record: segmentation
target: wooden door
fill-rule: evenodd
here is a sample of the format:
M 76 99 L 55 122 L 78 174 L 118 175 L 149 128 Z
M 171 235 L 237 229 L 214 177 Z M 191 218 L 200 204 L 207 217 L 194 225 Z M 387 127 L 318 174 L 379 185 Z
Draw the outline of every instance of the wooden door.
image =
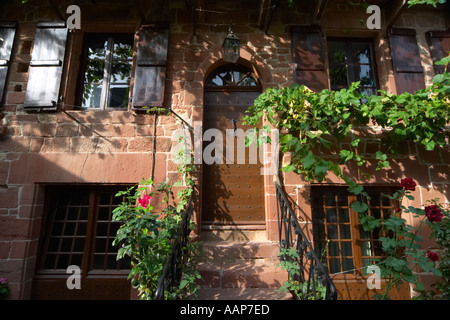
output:
M 241 119 L 249 106 L 253 105 L 254 100 L 261 93 L 254 91 L 207 91 L 205 95 L 203 132 L 204 130 L 203 151 L 203 160 L 209 153 L 208 145 L 215 142 L 215 138 L 205 141 L 208 134 L 208 130 L 212 129 L 212 133 L 217 132 L 213 129 L 218 129 L 222 135 L 223 152 L 222 163 L 220 163 L 220 154 L 216 155 L 219 163 L 208 164 L 203 162 L 203 207 L 202 224 L 207 225 L 215 224 L 222 225 L 244 225 L 265 224 L 264 205 L 264 185 L 261 170 L 262 166 L 259 160 L 258 150 L 251 152 L 251 148 L 245 148 L 245 157 L 238 157 L 239 151 L 242 151 L 243 136 L 251 126 L 244 126 Z M 229 132 L 237 134 L 233 137 Z M 232 153 L 226 151 L 234 149 Z M 235 147 L 230 148 L 231 144 Z

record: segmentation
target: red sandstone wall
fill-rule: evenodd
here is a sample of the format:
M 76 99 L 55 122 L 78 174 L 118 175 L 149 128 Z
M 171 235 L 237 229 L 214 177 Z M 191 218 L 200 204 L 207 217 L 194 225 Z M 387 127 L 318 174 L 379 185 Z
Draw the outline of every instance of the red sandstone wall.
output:
M 174 180 L 178 177 L 170 155 L 172 145 L 171 134 L 181 124 L 172 117 L 137 114 L 130 111 L 68 111 L 79 123 L 62 113 L 28 113 L 23 109 L 36 22 L 42 19 L 58 19 L 58 13 L 49 5 L 35 6 L 31 0 L 27 6 L 16 6 L 0 14 L 6 20 L 19 21 L 4 98 L 0 112 L 4 132 L 0 139 L 0 275 L 8 277 L 12 290 L 11 299 L 28 298 L 35 265 L 43 208 L 43 190 L 41 185 L 47 183 L 135 183 L 151 175 L 154 162 L 155 181 Z M 143 10 L 153 20 L 167 19 L 171 24 L 166 83 L 166 106 L 170 106 L 189 122 L 201 121 L 203 116 L 203 82 L 210 71 L 221 63 L 221 46 L 231 17 L 209 11 L 200 15 L 200 23 L 194 36 L 191 14 L 184 1 L 178 0 L 166 5 L 161 13 L 149 8 Z M 239 1 L 242 11 L 232 17 L 233 29 L 241 39 L 241 62 L 255 68 L 264 89 L 275 86 L 286 86 L 292 83 L 293 71 L 289 25 L 310 24 L 308 14 L 282 8 L 274 17 L 267 36 L 258 26 L 258 11 L 252 2 Z M 392 168 L 378 172 L 373 182 L 383 184 L 396 184 L 403 177 L 413 177 L 420 186 L 415 193 L 417 206 L 435 197 L 445 198 L 449 196 L 450 147 L 433 152 L 427 152 L 420 146 L 409 144 L 401 155 L 394 160 Z M 381 89 L 395 91 L 387 39 L 379 32 L 369 32 L 359 24 L 360 17 L 351 8 L 339 7 L 327 12 L 323 19 L 324 33 L 332 35 L 352 36 L 348 27 L 373 38 L 377 41 L 378 69 Z M 428 84 L 433 74 L 424 32 L 431 30 L 445 30 L 449 23 L 436 12 L 416 10 L 402 14 L 396 25 L 416 28 Z M 118 3 L 116 9 L 113 4 L 105 12 L 94 6 L 82 7 L 83 21 L 98 21 L 113 24 L 119 19 L 137 27 L 140 11 Z M 283 174 L 286 190 L 298 206 L 297 210 L 301 221 L 310 221 L 309 192 L 308 183 L 298 176 Z M 266 214 L 268 239 L 277 240 L 276 203 L 272 177 L 266 177 Z M 362 153 L 372 154 L 373 148 L 379 144 L 375 132 L 366 134 Z M 217 11 L 236 8 L 236 3 L 217 2 Z M 70 1 L 56 1 L 63 10 Z M 331 176 L 329 182 L 342 183 Z

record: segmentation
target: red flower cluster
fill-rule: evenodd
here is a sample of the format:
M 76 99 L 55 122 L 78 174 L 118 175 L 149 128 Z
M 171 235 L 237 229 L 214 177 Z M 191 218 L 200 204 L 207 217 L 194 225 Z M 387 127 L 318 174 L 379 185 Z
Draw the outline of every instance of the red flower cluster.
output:
M 142 199 L 139 199 L 138 201 L 141 206 L 145 208 L 147 208 L 149 204 L 151 197 L 152 196 L 150 196 L 146 194 L 145 194 Z
M 430 222 L 441 222 L 443 215 L 440 209 L 437 205 L 431 205 L 426 207 L 425 208 L 425 212 L 426 216 Z
M 415 191 L 416 184 L 413 179 L 409 178 L 404 178 L 406 179 L 401 179 L 401 181 L 400 186 L 406 190 L 413 191 Z
M 427 258 L 434 262 L 439 260 L 439 255 L 437 253 L 427 250 Z

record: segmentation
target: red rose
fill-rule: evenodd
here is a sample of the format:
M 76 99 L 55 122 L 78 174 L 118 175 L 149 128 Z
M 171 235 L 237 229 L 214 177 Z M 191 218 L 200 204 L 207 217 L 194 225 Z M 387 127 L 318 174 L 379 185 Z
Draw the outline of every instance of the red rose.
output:
M 413 191 L 415 191 L 416 184 L 413 179 L 409 178 L 404 178 L 406 179 L 401 179 L 401 181 L 400 186 L 406 190 Z
M 427 258 L 434 262 L 439 260 L 439 255 L 437 253 L 430 251 L 427 250 Z
M 151 198 L 151 196 L 147 195 L 147 194 L 143 196 L 143 198 L 138 200 L 139 203 L 142 207 L 147 208 L 150 200 Z
M 431 205 L 426 207 L 425 208 L 425 213 L 427 217 L 430 222 L 441 222 L 443 215 L 441 211 L 437 205 Z

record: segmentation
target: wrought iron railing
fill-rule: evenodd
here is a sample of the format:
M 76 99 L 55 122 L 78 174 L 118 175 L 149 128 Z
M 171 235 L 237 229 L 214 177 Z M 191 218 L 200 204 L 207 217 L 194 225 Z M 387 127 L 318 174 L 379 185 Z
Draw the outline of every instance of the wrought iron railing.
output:
M 295 248 L 297 255 L 293 257 L 287 254 L 281 254 L 280 260 L 291 262 L 299 266 L 296 272 L 288 272 L 289 281 L 297 281 L 301 289 L 295 292 L 294 297 L 301 300 L 314 299 L 337 300 L 337 291 L 335 286 L 328 273 L 327 269 L 321 262 L 302 229 L 286 197 L 282 188 L 278 182 L 275 182 L 277 203 L 277 209 L 279 228 L 279 234 L 280 252 L 285 252 L 283 249 Z
M 161 277 L 156 290 L 154 300 L 165 300 L 165 291 L 179 286 L 181 281 L 183 265 L 185 264 L 189 254 L 188 250 L 186 248 L 189 241 L 190 227 L 190 223 L 193 213 L 193 196 L 194 192 L 192 192 L 189 199 L 186 209 L 182 215 L 182 219 L 180 223 L 177 235 L 172 245 L 171 252 L 163 269 Z

